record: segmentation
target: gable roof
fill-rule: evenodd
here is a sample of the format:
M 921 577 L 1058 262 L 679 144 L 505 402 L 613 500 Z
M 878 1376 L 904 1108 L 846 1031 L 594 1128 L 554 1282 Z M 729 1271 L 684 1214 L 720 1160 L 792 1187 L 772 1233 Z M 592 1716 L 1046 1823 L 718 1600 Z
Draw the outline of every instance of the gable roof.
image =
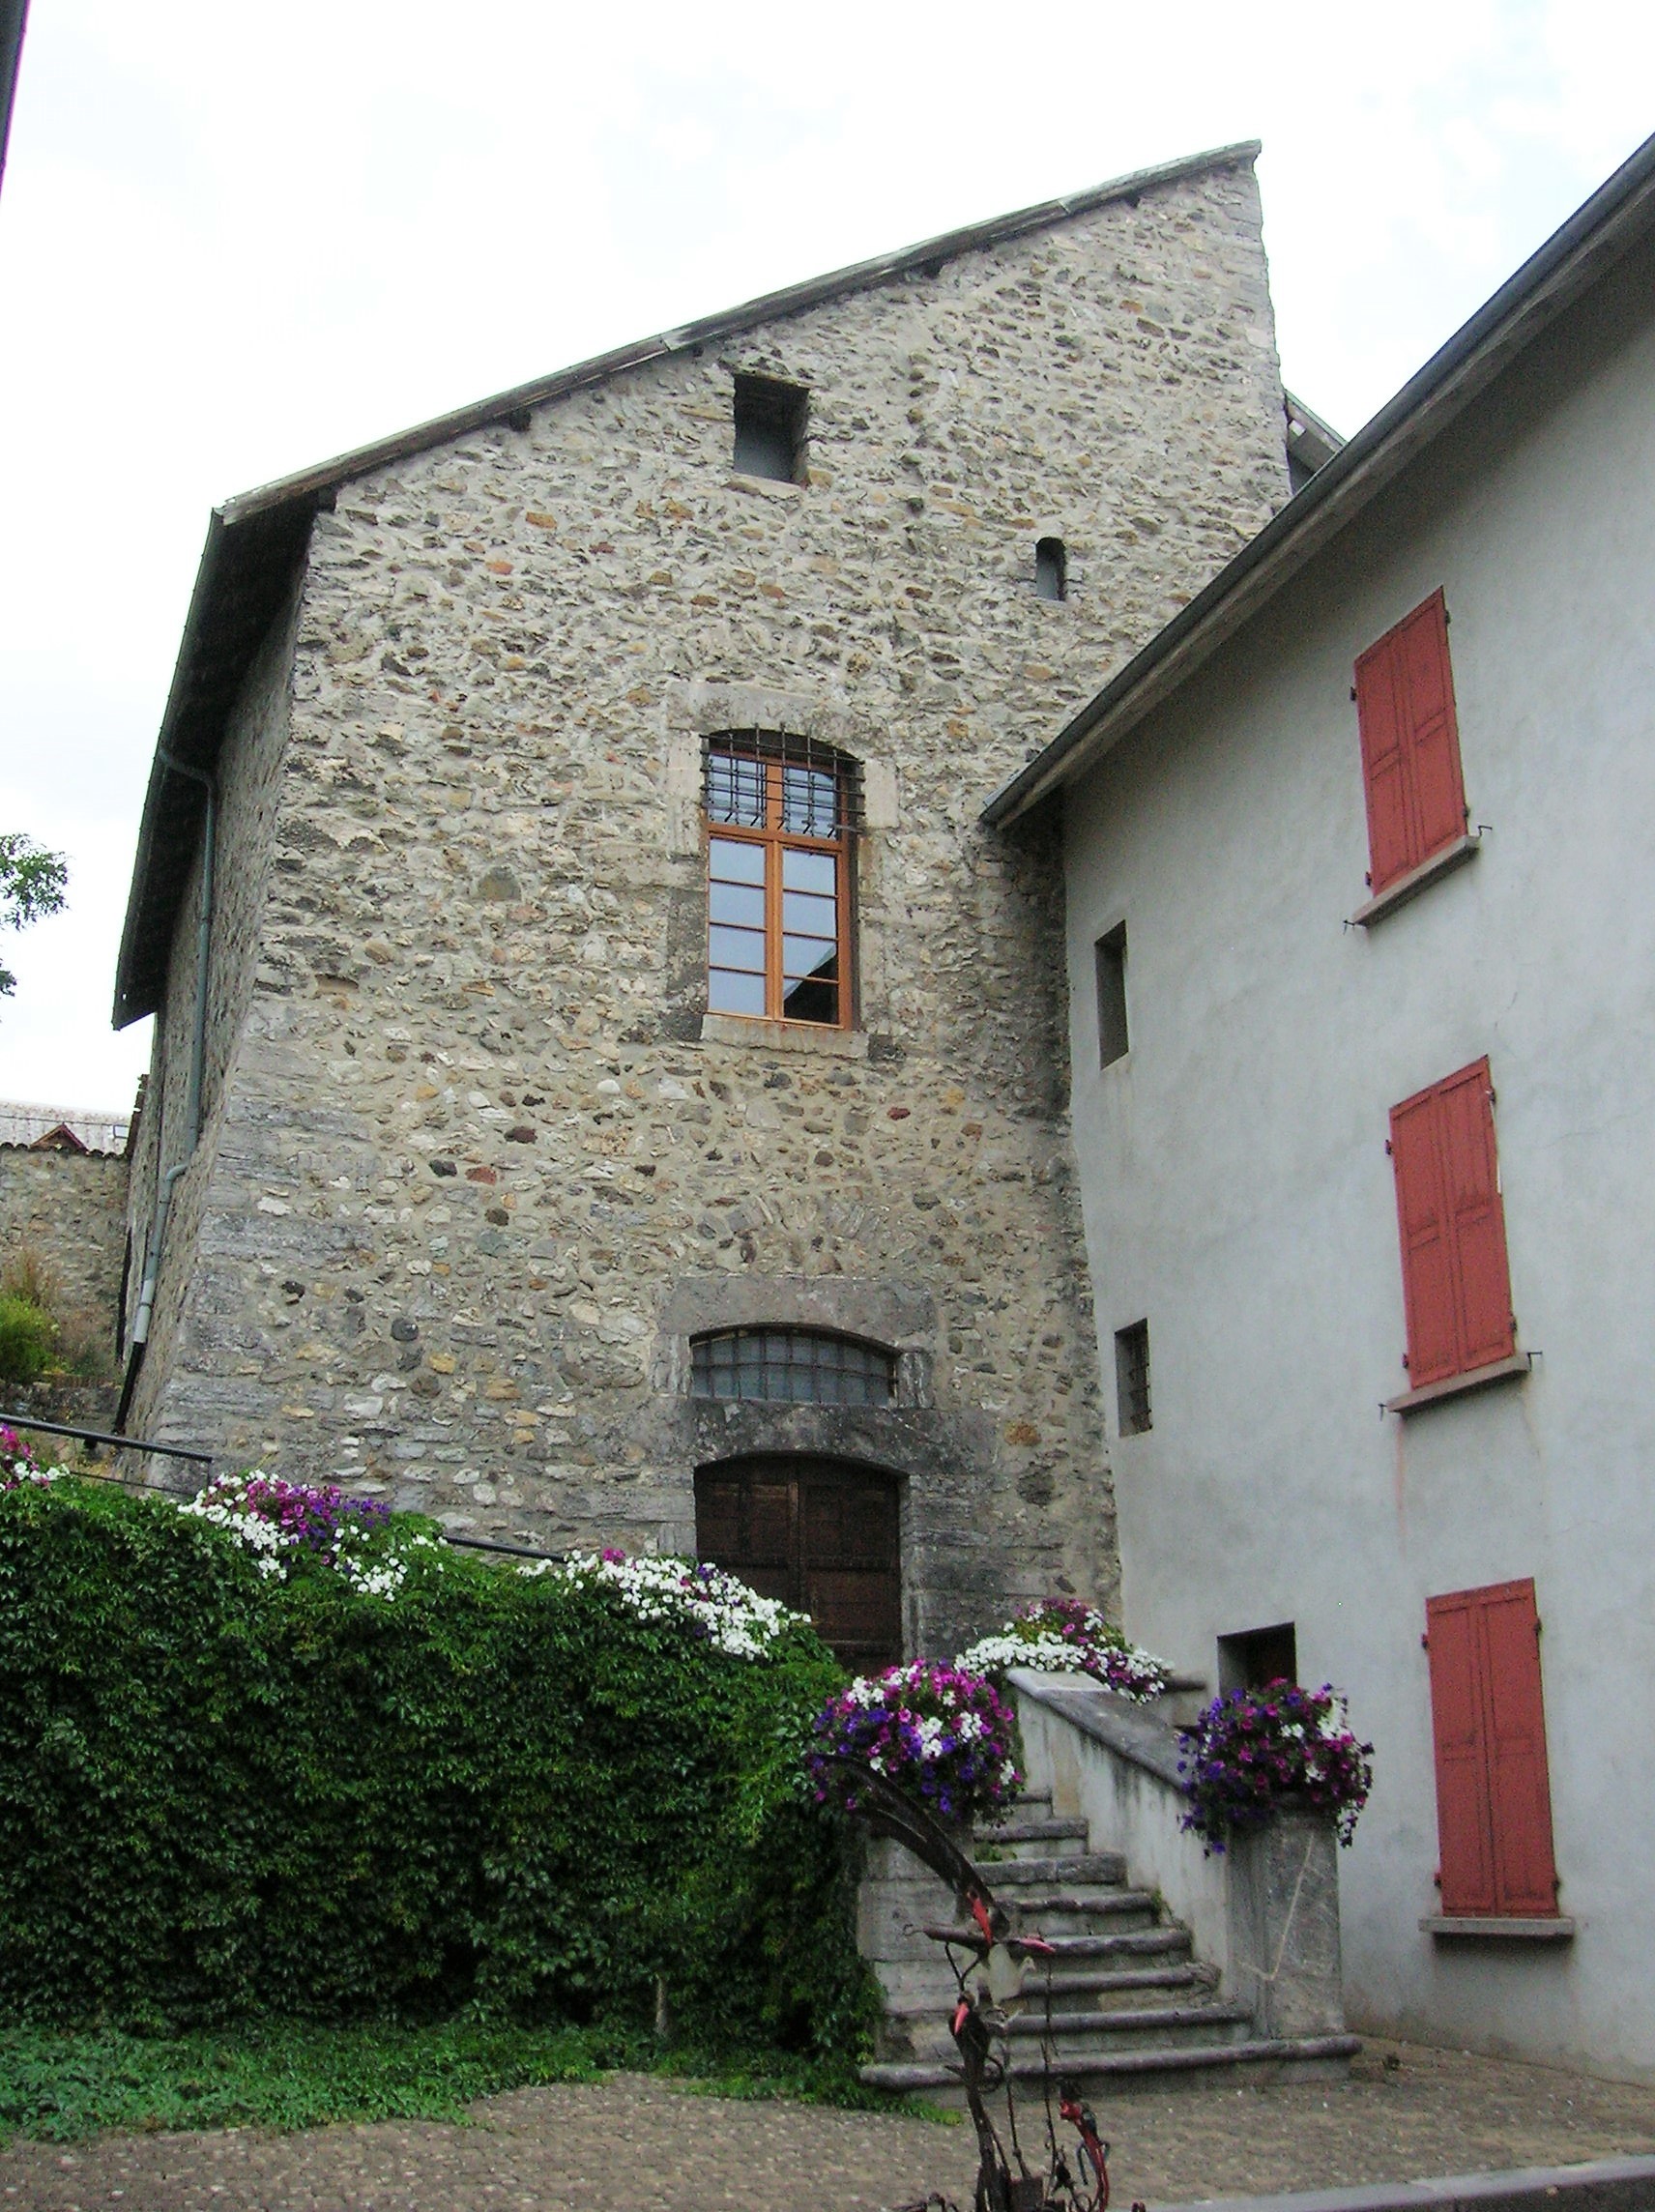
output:
M 127 1147 L 136 1115 L 0 1099 L 0 1149 L 20 1149 L 66 1150 L 83 1153 L 120 1154 Z
M 980 818 L 991 827 L 1016 820 L 1100 756 L 1185 683 L 1599 278 L 1655 226 L 1655 136 L 1651 136 L 1494 295 L 1156 636 L 1107 684 L 1033 759 L 990 799 Z
M 228 500 L 213 511 L 158 742 L 146 798 L 117 972 L 113 1015 L 117 1030 L 157 1009 L 162 1002 L 174 921 L 192 861 L 203 804 L 200 785 L 168 762 L 210 771 L 217 759 L 226 720 L 253 656 L 276 619 L 305 552 L 317 510 L 332 506 L 340 486 L 390 463 L 428 451 L 490 424 L 513 422 L 535 407 L 647 364 L 772 324 L 824 305 L 1060 224 L 1168 183 L 1254 162 L 1261 149 L 1254 139 L 1131 173 L 1079 193 L 943 234 L 899 251 L 837 271 L 576 364 Z

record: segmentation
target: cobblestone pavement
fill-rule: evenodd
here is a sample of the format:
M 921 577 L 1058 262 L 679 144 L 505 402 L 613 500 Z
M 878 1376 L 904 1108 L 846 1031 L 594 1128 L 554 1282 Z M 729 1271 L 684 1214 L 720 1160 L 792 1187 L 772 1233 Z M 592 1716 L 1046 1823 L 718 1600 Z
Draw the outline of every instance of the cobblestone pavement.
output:
M 0 2153 L 0 2212 L 880 2212 L 939 2189 L 969 2207 L 973 2154 L 969 2131 L 913 2119 L 700 2097 L 658 2079 L 614 2076 L 597 2085 L 524 2089 L 478 2105 L 471 2124 L 382 2123 L 278 2135 L 257 2130 L 105 2139 L 74 2148 L 20 2142 Z M 1405 2178 L 1655 2150 L 1655 2090 L 1594 2081 L 1543 2069 L 1376 2042 L 1365 2049 L 1349 2082 L 1138 2093 L 1100 2103 L 1118 2205 L 1176 2202 L 1217 2194 Z

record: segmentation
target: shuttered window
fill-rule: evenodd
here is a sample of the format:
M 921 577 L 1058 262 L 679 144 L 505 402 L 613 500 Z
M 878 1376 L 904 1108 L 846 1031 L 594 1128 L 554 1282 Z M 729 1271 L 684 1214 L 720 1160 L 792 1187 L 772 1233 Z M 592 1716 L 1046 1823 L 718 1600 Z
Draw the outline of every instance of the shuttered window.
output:
M 1550 1917 L 1556 1912 L 1556 1889 L 1534 1582 L 1524 1580 L 1427 1599 L 1427 1620 L 1439 1843 L 1441 1912 L 1449 1917 Z
M 1440 589 L 1361 655 L 1355 666 L 1355 691 L 1370 835 L 1369 882 L 1376 895 L 1466 833 L 1466 815 L 1449 653 L 1444 597 Z
M 1390 1142 L 1398 1206 L 1410 1387 L 1415 1389 L 1505 1359 L 1515 1353 L 1515 1330 L 1495 1147 L 1490 1064 L 1484 1058 L 1392 1109 Z

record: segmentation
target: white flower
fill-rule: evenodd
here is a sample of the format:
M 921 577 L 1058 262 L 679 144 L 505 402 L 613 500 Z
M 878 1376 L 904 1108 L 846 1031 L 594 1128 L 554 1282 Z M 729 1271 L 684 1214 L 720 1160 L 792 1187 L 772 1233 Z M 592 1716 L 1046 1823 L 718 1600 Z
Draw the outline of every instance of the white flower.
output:
M 406 1585 L 412 1554 L 423 1550 L 440 1555 L 431 1564 L 441 1566 L 443 1547 L 427 1533 L 407 1531 L 393 1521 L 369 1527 L 346 1517 L 333 1531 L 331 1552 L 318 1554 L 301 1529 L 285 1528 L 257 1510 L 248 1496 L 251 1482 L 264 1479 L 260 1470 L 217 1478 L 192 1499 L 179 1502 L 177 1510 L 226 1532 L 253 1556 L 254 1567 L 263 1578 L 284 1578 L 293 1560 L 303 1553 L 318 1559 L 340 1576 L 360 1594 L 391 1602 Z
M 979 1640 L 953 1662 L 962 1673 L 993 1676 L 1019 1666 L 1049 1673 L 1070 1673 L 1089 1675 L 1118 1695 L 1135 1702 L 1148 1702 L 1165 1690 L 1169 1674 L 1163 1662 L 1137 1646 L 1120 1647 L 1103 1640 L 1108 1631 L 1101 1615 L 1089 1611 L 1085 1621 L 1089 1641 L 1066 1638 L 1050 1631 L 1019 1635 L 1011 1622 L 999 1633 Z
M 573 1555 L 557 1570 L 567 1583 L 605 1583 L 617 1592 L 639 1618 L 652 1622 L 677 1621 L 699 1630 L 719 1650 L 732 1657 L 758 1658 L 792 1623 L 802 1618 L 774 1600 L 763 1598 L 724 1570 L 673 1557 L 607 1558 L 591 1555 Z M 534 1562 L 537 1572 L 549 1563 Z

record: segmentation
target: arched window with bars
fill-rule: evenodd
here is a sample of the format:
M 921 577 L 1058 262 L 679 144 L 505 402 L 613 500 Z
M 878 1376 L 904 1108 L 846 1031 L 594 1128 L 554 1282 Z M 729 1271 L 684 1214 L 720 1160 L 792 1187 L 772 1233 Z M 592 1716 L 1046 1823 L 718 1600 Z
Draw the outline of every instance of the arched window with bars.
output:
M 695 1337 L 690 1345 L 694 1395 L 719 1399 L 884 1407 L 891 1402 L 895 1384 L 895 1355 L 886 1347 L 839 1332 L 811 1328 L 754 1326 L 713 1331 Z

